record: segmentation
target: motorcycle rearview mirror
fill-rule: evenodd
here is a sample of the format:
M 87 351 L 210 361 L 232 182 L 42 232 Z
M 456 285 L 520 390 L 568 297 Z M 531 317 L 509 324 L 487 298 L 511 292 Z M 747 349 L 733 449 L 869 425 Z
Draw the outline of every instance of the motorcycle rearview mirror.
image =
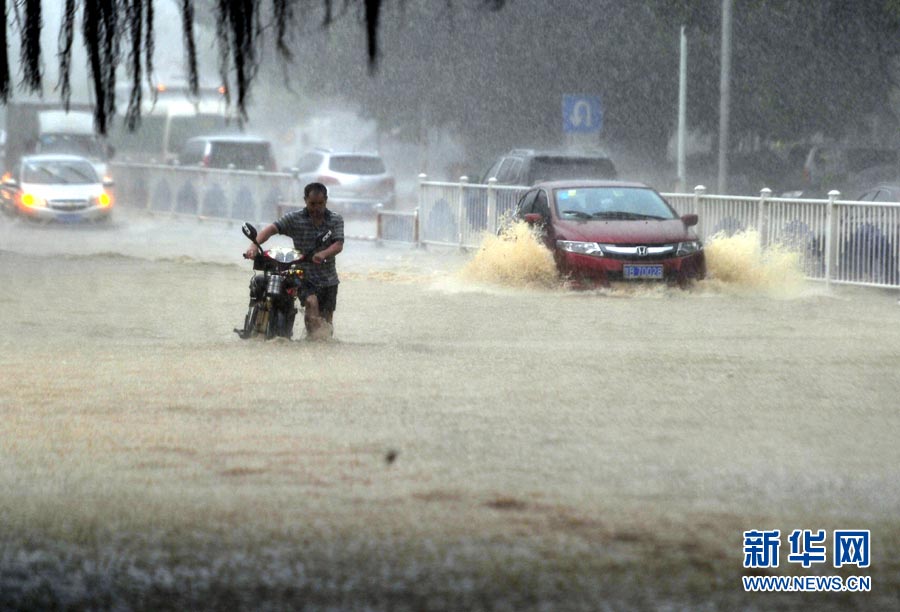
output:
M 257 241 L 258 234 L 256 229 L 253 225 L 246 221 L 242 226 L 242 231 L 247 238 L 257 247 L 259 254 L 263 250 L 261 246 Z

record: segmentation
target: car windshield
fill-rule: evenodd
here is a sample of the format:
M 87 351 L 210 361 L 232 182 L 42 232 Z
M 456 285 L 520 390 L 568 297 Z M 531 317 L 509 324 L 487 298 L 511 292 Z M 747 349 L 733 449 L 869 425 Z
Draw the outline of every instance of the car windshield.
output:
M 533 159 L 530 172 L 532 184 L 538 182 L 544 181 L 574 179 L 616 179 L 616 171 L 612 162 L 605 158 L 578 158 L 559 156 L 540 156 Z
M 195 115 L 175 116 L 171 117 L 168 148 L 168 152 L 174 154 L 181 150 L 189 139 L 211 133 L 223 133 L 229 130 L 226 118 L 222 115 L 208 113 Z M 236 127 L 231 127 L 231 131 L 236 131 Z
M 373 175 L 382 174 L 386 172 L 384 164 L 381 158 L 372 156 L 348 155 L 333 156 L 329 162 L 329 166 L 332 171 L 341 173 L 359 175 Z
M 673 219 L 678 216 L 665 201 L 652 189 L 636 187 L 582 187 L 569 189 L 555 189 L 555 199 L 559 216 L 565 218 L 600 219 L 657 219 L 662 220 Z
M 34 161 L 24 162 L 22 183 L 55 184 L 91 184 L 100 182 L 92 165 L 86 161 L 73 160 L 69 161 Z
M 232 165 L 237 169 L 253 170 L 260 166 L 266 169 L 272 169 L 271 157 L 268 143 L 264 142 L 242 141 L 213 141 L 210 166 L 217 168 L 226 168 Z
M 38 140 L 37 153 L 64 153 L 95 158 L 101 158 L 105 157 L 104 147 L 94 135 L 78 134 L 42 134 Z
M 146 154 L 152 158 L 161 154 L 166 130 L 166 117 L 158 115 L 148 115 L 141 117 L 140 123 L 136 126 L 134 131 L 129 131 L 124 120 L 117 121 L 112 127 L 110 138 L 117 151 L 127 156 L 131 154 Z

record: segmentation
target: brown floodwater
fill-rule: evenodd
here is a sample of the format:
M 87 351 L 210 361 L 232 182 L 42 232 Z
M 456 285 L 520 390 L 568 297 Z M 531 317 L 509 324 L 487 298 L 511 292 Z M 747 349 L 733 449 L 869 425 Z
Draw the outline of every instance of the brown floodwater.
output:
M 897 603 L 900 430 L 900 309 L 896 292 L 806 283 L 791 252 L 761 254 L 753 234 L 718 240 L 707 248 L 711 278 L 686 291 L 660 285 L 621 285 L 590 291 L 569 291 L 556 279 L 549 256 L 522 229 L 514 242 L 489 237 L 474 253 L 349 241 L 337 262 L 342 279 L 333 342 L 264 340 L 242 341 L 231 330 L 243 322 L 251 273 L 239 225 L 153 217 L 121 211 L 110 226 L 42 226 L 0 217 L 0 607 L 242 608 L 379 609 L 563 609 L 804 607 L 887 608 Z M 873 553 L 871 594 L 767 597 L 741 590 L 742 530 L 871 528 Z M 348 233 L 371 233 L 366 221 L 348 225 Z

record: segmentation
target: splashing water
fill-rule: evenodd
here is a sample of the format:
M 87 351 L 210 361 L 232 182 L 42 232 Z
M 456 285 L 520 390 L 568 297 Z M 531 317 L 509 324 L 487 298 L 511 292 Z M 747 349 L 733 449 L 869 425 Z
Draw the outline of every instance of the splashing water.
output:
M 722 234 L 712 236 L 705 248 L 708 274 L 708 279 L 704 284 L 709 288 L 722 290 L 737 289 L 762 290 L 771 295 L 786 297 L 798 295 L 804 287 L 805 281 L 799 253 L 784 246 L 775 244 L 763 250 L 760 244 L 759 233 L 755 230 L 748 230 L 728 237 Z
M 558 274 L 552 254 L 542 243 L 528 224 L 521 221 L 512 225 L 499 236 L 485 233 L 481 245 L 475 255 L 463 268 L 459 274 L 461 280 L 492 283 L 512 287 L 540 287 L 551 288 L 559 285 Z
M 800 253 L 782 245 L 771 245 L 764 249 L 760 246 L 759 233 L 754 229 L 729 236 L 719 234 L 711 237 L 706 247 L 708 277 L 696 288 L 715 293 L 763 292 L 771 297 L 796 297 L 806 289 Z M 561 288 L 566 286 L 558 276 L 552 253 L 546 248 L 530 226 L 522 221 L 511 226 L 500 236 L 485 234 L 480 247 L 473 257 L 459 272 L 458 280 L 469 283 L 478 282 L 513 288 Z M 610 286 L 589 292 L 604 295 L 630 297 L 658 297 L 669 295 L 672 289 L 664 284 L 652 285 L 624 283 L 614 283 Z

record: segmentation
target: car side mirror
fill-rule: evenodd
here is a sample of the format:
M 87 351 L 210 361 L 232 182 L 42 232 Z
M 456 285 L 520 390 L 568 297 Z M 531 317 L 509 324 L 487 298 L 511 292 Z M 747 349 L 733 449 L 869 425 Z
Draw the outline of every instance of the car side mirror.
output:
M 691 227 L 697 225 L 699 219 L 697 214 L 687 214 L 680 217 L 685 227 Z
M 538 213 L 528 213 L 524 215 L 524 219 L 526 223 L 531 224 L 541 223 L 543 221 L 543 217 Z
M 5 187 L 14 188 L 18 187 L 18 182 L 14 178 L 10 177 L 3 177 L 2 184 Z
M 102 181 L 103 186 L 107 188 L 111 188 L 115 186 L 115 182 L 112 178 L 105 177 Z

